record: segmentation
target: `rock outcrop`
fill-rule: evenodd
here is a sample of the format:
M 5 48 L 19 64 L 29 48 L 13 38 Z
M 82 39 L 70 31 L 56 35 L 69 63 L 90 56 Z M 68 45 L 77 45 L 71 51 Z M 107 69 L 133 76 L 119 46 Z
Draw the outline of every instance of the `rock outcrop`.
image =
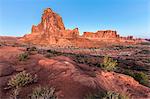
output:
M 55 13 L 49 8 L 45 10 L 44 11 L 44 12 L 41 19 L 41 23 L 36 26 L 33 25 L 32 28 L 32 33 L 41 33 L 45 32 L 47 33 L 54 32 L 50 34 L 53 36 L 60 36 L 59 31 L 61 30 L 65 30 L 65 29 L 62 19 L 59 15 Z
M 118 33 L 117 35 L 117 31 L 107 30 L 103 31 L 98 31 L 94 33 L 95 32 L 84 32 L 83 36 L 81 37 L 87 38 L 91 40 L 102 41 L 116 43 L 130 43 L 134 44 L 142 42 L 142 40 L 140 39 L 134 39 L 133 36 L 121 37 Z
M 53 12 L 50 8 L 47 8 L 44 12 L 42 16 L 40 24 L 36 25 L 38 26 L 33 25 L 32 27 L 31 34 L 25 35 L 22 39 L 21 37 L 21 41 L 26 42 L 30 42 L 36 44 L 46 44 L 51 45 L 55 44 L 60 45 L 64 45 L 64 43 L 68 45 L 71 43 L 66 39 L 69 38 L 75 38 L 79 36 L 79 33 L 78 28 L 76 28 L 72 30 L 66 30 L 64 25 L 63 22 L 62 18 L 57 14 Z
M 84 32 L 83 37 L 91 39 L 91 38 L 96 39 L 114 39 L 119 38 L 119 36 L 116 31 L 108 30 L 104 31 L 97 31 L 96 33 L 90 32 Z
M 112 72 L 100 71 L 96 70 L 95 72 L 93 69 L 86 65 L 77 64 L 69 58 L 67 57 L 62 56 L 58 56 L 52 59 L 47 59 L 39 60 L 39 65 L 44 68 L 55 71 L 55 72 L 60 71 L 55 78 L 64 85 L 63 83 L 64 83 L 63 79 L 68 79 L 69 77 L 69 81 L 78 82 L 78 85 L 81 86 L 85 86 L 92 89 L 99 88 L 107 90 L 111 90 L 117 92 L 130 96 L 131 99 L 148 99 L 150 94 L 150 89 L 147 87 L 141 85 L 131 77 L 125 75 Z M 79 99 L 79 97 L 74 97 L 74 99 Z M 95 77 L 93 77 L 93 74 L 95 74 Z M 65 94 L 65 96 L 69 96 L 67 95 Z M 70 98 L 65 98 L 68 99 Z M 72 86 L 71 84 L 70 86 Z M 76 89 L 75 87 L 74 89 Z M 64 90 L 63 91 L 64 93 Z
M 38 26 L 33 25 L 32 27 L 31 34 L 26 35 L 20 39 L 21 41 L 26 42 L 32 43 L 34 44 L 51 45 L 66 46 L 70 46 L 83 47 L 79 45 L 83 45 L 86 43 L 87 39 L 90 40 L 91 43 L 88 44 L 91 44 L 86 46 L 91 46 L 89 47 L 100 45 L 99 42 L 103 41 L 106 43 L 110 42 L 113 43 L 131 43 L 133 44 L 141 42 L 141 40 L 132 39 L 134 38 L 132 36 L 124 37 L 119 36 L 116 31 L 109 30 L 101 31 L 97 31 L 96 33 L 90 32 L 84 32 L 84 33 L 81 37 L 79 34 L 78 28 L 72 29 L 74 30 L 65 29 L 65 27 L 62 19 L 59 15 L 54 12 L 49 8 L 48 8 L 43 12 L 40 24 L 36 25 Z M 80 42 L 76 40 L 80 40 L 81 41 L 82 38 L 82 40 L 83 41 L 79 43 Z M 92 43 L 92 42 L 97 42 L 93 44 Z M 77 41 L 78 43 L 77 45 Z
M 31 74 L 37 74 L 38 79 L 36 83 L 32 83 L 28 85 L 21 88 L 21 93 L 19 94 L 19 98 L 22 99 L 28 99 L 32 92 L 33 92 L 34 88 L 40 85 L 43 86 L 48 86 L 55 87 L 58 98 L 59 99 L 84 99 L 87 94 L 92 93 L 98 92 L 98 90 L 105 91 L 112 91 L 130 96 L 131 98 L 129 99 L 150 99 L 150 88 L 144 86 L 140 84 L 131 77 L 129 76 L 113 72 L 110 72 L 104 71 L 94 66 L 89 66 L 85 64 L 80 64 L 74 61 L 74 60 L 75 59 L 64 56 L 59 56 L 48 58 L 44 57 L 44 55 L 40 54 L 30 54 L 30 58 L 23 62 L 18 60 L 18 54 L 20 53 L 24 53 L 26 49 L 19 47 L 11 47 L 5 46 L 7 47 L 1 47 L 0 50 L 0 68 L 2 67 L 3 76 L 1 77 L 0 78 L 0 90 L 1 88 L 0 95 L 1 99 L 10 99 L 10 96 L 12 92 L 12 90 L 4 90 L 7 86 L 8 81 L 13 75 L 23 71 L 23 69 L 18 71 L 20 67 L 25 69 L 25 71 Z M 6 71 L 7 67 L 9 67 L 9 64 L 14 64 L 12 65 L 15 70 L 11 71 L 13 70 Z M 14 56 L 13 58 L 11 57 Z

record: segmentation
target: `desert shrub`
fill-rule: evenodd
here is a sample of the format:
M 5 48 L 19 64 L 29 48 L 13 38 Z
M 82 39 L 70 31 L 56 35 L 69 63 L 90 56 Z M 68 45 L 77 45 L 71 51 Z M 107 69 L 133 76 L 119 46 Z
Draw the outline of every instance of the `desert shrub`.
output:
M 89 93 L 83 98 L 86 99 L 103 99 L 104 95 L 105 97 L 105 92 L 100 92 L 102 91 L 95 93 Z
M 48 54 L 49 53 L 57 54 L 59 52 L 52 50 L 47 50 Z
M 102 99 L 129 99 L 127 96 L 119 94 L 120 93 L 111 92 L 113 91 L 108 91 Z
M 138 82 L 144 85 L 148 85 L 149 81 L 148 75 L 146 75 L 146 74 L 142 72 L 137 72 L 139 73 L 134 73 L 133 78 L 134 76 L 135 80 L 140 81 Z
M 128 75 L 132 77 L 134 76 L 132 75 L 134 75 L 132 71 L 127 69 L 128 70 L 124 70 L 123 73 L 124 74 Z
M 55 88 L 49 87 L 40 87 L 42 86 L 35 88 L 33 91 L 32 96 L 31 94 L 31 99 L 56 99 L 55 92 Z
M 111 71 L 115 69 L 116 69 L 117 64 L 118 65 L 117 61 L 113 60 L 114 59 L 107 57 L 109 56 L 105 56 L 103 60 L 103 63 L 101 65 L 102 69 L 106 70 Z
M 25 50 L 28 51 L 37 51 L 37 48 L 33 46 L 34 47 L 29 47 Z
M 80 54 L 75 54 L 77 55 L 73 55 L 74 59 L 75 62 L 80 63 L 85 63 L 85 59 L 86 60 L 84 56 Z
M 16 88 L 22 87 L 37 80 L 37 76 L 35 75 L 33 78 L 32 75 L 30 73 L 26 73 L 24 70 L 23 72 L 21 72 L 17 74 L 10 79 L 8 83 L 9 86 Z
M 145 50 L 145 49 L 139 52 L 141 54 L 150 54 L 150 51 L 149 50 Z
M 30 55 L 34 55 L 34 54 L 38 53 L 38 49 L 35 47 L 34 46 L 26 48 L 26 52 Z
M 110 91 L 106 92 L 102 92 L 97 94 L 91 94 L 85 95 L 87 96 L 83 99 L 129 99 L 128 96 L 117 93 Z
M 20 91 L 21 91 L 21 87 L 22 87 L 30 83 L 37 81 L 37 77 L 36 74 L 33 78 L 31 74 L 27 73 L 24 71 L 22 72 L 21 72 L 17 74 L 10 79 L 8 83 L 8 86 L 10 86 L 10 88 L 14 88 L 12 91 L 12 93 L 11 98 L 14 99 L 18 99 Z
M 22 53 L 19 55 L 19 61 L 24 61 L 28 59 L 29 58 L 29 54 L 26 52 Z
M 63 53 L 52 50 L 47 50 L 47 54 L 46 52 L 45 57 L 49 58 L 52 57 L 62 55 Z
M 150 42 L 141 42 L 143 43 L 139 43 L 142 45 L 150 45 Z
M 19 99 L 19 95 L 21 88 L 17 88 L 13 89 L 13 90 L 11 94 L 10 99 Z
M 48 53 L 46 54 L 45 55 L 46 58 L 50 58 L 58 55 L 50 53 Z
M 129 70 L 125 70 L 124 74 L 128 75 L 132 77 L 136 80 L 140 82 L 139 83 L 143 84 L 144 85 L 148 86 L 148 84 L 149 80 L 148 75 L 144 74 L 146 73 L 140 72 L 135 72 L 135 73 Z

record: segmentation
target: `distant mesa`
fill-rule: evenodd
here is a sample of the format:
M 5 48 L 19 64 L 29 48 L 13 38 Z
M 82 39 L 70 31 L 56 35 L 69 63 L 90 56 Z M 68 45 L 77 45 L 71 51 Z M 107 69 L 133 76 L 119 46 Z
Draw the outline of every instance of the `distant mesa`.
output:
M 79 31 L 78 28 L 71 30 L 65 28 L 62 18 L 56 13 L 51 10 L 53 9 L 48 8 L 46 9 L 45 9 L 42 15 L 41 21 L 37 26 L 33 25 L 32 27 L 31 34 L 28 34 L 23 37 L 19 40 L 23 41 L 21 42 L 30 43 L 43 45 L 60 46 L 67 46 L 84 47 L 97 47 L 103 44 L 102 43 L 102 42 L 107 43 L 130 43 L 135 44 L 140 42 L 143 40 L 137 39 L 133 39 L 133 37 L 132 36 L 126 37 L 122 37 L 117 34 L 117 31 L 108 30 L 102 31 L 97 31 L 96 33 L 90 32 L 84 32 L 84 34 L 83 35 L 79 35 Z

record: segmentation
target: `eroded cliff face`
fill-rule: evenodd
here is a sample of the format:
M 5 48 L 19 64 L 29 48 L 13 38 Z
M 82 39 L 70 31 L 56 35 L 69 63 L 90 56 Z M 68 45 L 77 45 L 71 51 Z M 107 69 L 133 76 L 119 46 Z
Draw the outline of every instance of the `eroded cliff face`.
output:
M 117 31 L 107 30 L 101 31 L 103 30 L 99 31 L 98 31 L 94 33 L 95 32 L 84 32 L 83 36 L 81 37 L 89 39 L 93 41 L 93 40 L 96 41 L 102 41 L 107 42 L 110 43 L 108 42 L 115 43 L 123 43 L 136 44 L 141 42 L 144 40 L 138 39 L 134 39 L 133 36 L 131 36 L 123 37 L 118 34 L 117 35 Z
M 83 37 L 91 39 L 93 38 L 94 39 L 114 39 L 119 38 L 119 36 L 116 31 L 108 30 L 104 30 L 106 31 L 97 31 L 96 33 L 90 32 L 84 32 Z
M 50 8 L 46 8 L 48 9 L 45 9 L 42 15 L 41 21 L 37 26 L 33 25 L 31 30 L 31 34 L 28 34 L 23 37 L 24 38 L 19 39 L 24 42 L 29 42 L 34 44 L 51 45 L 55 44 L 60 45 L 71 45 L 71 42 L 66 38 L 76 38 L 80 35 L 79 34 L 78 28 L 76 28 L 72 30 L 66 30 L 64 25 L 63 22 L 62 18 L 57 14 L 53 12 Z
M 36 44 L 49 45 L 66 46 L 75 46 L 77 47 L 88 46 L 90 47 L 99 45 L 103 40 L 106 43 L 131 43 L 133 44 L 141 42 L 141 40 L 133 39 L 133 37 L 132 36 L 124 37 L 119 36 L 116 31 L 109 30 L 99 31 L 95 32 L 97 33 L 89 32 L 83 32 L 85 33 L 81 36 L 80 37 L 78 28 L 72 29 L 74 30 L 65 29 L 65 27 L 62 19 L 58 14 L 54 12 L 49 8 L 45 9 L 42 15 L 41 20 L 41 21 L 37 26 L 33 25 L 31 30 L 31 34 L 28 34 L 23 37 L 20 39 L 21 41 Z M 88 40 L 88 44 L 87 42 Z M 83 42 L 80 42 L 81 41 Z M 88 45 L 85 45 L 86 44 Z
M 44 11 L 44 12 L 41 19 L 41 23 L 36 26 L 33 25 L 32 28 L 32 33 L 44 33 L 42 32 L 49 33 L 50 35 L 50 32 L 52 36 L 57 36 L 58 33 L 59 35 L 60 30 L 65 30 L 65 27 L 63 23 L 62 19 L 59 15 L 55 13 L 49 8 L 45 10 Z M 53 32 L 55 33 L 52 33 Z

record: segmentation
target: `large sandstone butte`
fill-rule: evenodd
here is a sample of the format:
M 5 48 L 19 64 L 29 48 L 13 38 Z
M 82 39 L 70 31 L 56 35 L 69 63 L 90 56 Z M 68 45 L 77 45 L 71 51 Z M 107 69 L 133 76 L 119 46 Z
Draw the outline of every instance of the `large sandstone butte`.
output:
M 49 8 L 45 9 L 43 14 L 42 15 L 41 21 L 37 26 L 33 25 L 32 27 L 31 34 L 28 34 L 21 38 L 20 40 L 27 43 L 27 42 L 30 43 L 44 45 L 50 45 L 65 46 L 69 46 L 84 47 L 82 46 L 93 47 L 98 46 L 102 44 L 102 42 L 107 43 L 135 43 L 141 42 L 141 40 L 135 39 L 134 40 L 132 36 L 126 37 L 121 37 L 116 33 L 118 32 L 110 30 L 102 31 L 97 31 L 96 33 L 90 32 L 84 32 L 84 33 L 81 37 L 79 34 L 78 28 L 76 28 L 72 30 L 65 29 L 62 18 L 57 14 L 54 12 Z

